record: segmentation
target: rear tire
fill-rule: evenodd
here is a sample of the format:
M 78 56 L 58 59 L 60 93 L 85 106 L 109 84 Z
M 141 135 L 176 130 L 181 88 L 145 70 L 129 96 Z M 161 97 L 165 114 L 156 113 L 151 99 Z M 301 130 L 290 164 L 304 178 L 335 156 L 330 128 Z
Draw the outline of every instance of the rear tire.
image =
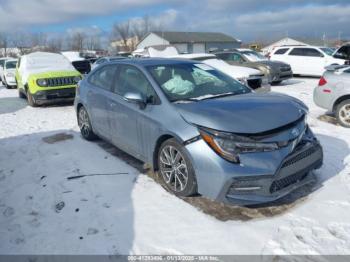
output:
M 92 129 L 91 121 L 90 120 L 86 109 L 82 106 L 81 106 L 78 111 L 78 124 L 82 135 L 84 139 L 89 140 L 87 141 L 95 140 L 97 137 L 94 133 Z
M 336 117 L 339 124 L 344 127 L 349 128 L 350 128 L 350 99 L 348 99 L 341 102 L 341 103 L 337 105 L 336 110 Z
M 161 146 L 158 153 L 158 166 L 160 175 L 167 189 L 175 195 L 185 197 L 193 195 L 197 193 L 197 183 L 194 169 L 186 151 L 183 146 L 174 139 L 169 139 L 164 142 Z

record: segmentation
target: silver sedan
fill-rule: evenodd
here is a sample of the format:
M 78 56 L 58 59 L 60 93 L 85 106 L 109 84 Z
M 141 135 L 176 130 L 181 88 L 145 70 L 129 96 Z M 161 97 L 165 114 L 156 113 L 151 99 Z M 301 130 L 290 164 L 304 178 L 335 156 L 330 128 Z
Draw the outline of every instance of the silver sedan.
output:
M 334 113 L 336 117 L 339 124 L 345 127 L 350 128 L 350 66 L 334 66 L 328 68 L 328 69 L 321 78 L 318 86 L 314 90 L 314 100 L 315 104 L 322 108 L 326 109 Z

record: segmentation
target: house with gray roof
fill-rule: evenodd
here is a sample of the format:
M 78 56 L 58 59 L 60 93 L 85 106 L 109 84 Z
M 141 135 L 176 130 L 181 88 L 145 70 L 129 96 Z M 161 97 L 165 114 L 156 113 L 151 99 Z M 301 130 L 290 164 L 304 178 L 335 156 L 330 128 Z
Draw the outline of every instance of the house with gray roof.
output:
M 203 53 L 208 52 L 215 49 L 228 49 L 239 48 L 241 45 L 241 41 L 231 36 L 222 33 L 212 32 L 177 32 L 167 31 L 161 32 L 155 31 L 147 34 L 138 44 L 136 49 L 142 49 L 150 46 L 165 45 L 172 45 L 176 47 L 180 53 Z

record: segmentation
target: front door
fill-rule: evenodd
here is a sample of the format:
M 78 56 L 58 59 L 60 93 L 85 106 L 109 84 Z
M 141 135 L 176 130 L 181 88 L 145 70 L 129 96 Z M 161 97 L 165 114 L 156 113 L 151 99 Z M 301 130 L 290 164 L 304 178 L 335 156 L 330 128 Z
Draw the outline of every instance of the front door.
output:
M 145 142 L 145 134 L 150 133 L 157 133 L 152 129 L 157 128 L 157 125 L 151 116 L 156 110 L 154 101 L 157 97 L 156 93 L 144 74 L 139 69 L 134 66 L 124 64 L 126 65 L 119 65 L 116 76 L 114 80 L 113 94 L 109 98 L 110 112 L 109 116 L 110 120 L 112 140 L 114 144 L 129 153 L 134 155 L 141 160 L 145 159 L 148 149 Z M 127 101 L 124 96 L 128 93 L 134 93 L 141 94 L 148 102 L 146 107 L 142 108 L 137 104 Z

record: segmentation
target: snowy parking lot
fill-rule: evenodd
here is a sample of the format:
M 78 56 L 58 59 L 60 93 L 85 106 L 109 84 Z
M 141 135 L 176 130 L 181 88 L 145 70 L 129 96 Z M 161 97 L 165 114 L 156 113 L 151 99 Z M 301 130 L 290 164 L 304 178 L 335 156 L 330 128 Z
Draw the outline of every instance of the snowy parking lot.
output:
M 310 110 L 308 122 L 324 148 L 324 166 L 315 172 L 319 180 L 315 185 L 302 189 L 283 200 L 270 205 L 250 208 L 224 206 L 198 197 L 183 200 L 170 194 L 143 169 L 143 164 L 103 141 L 87 142 L 81 138 L 72 105 L 67 105 L 32 108 L 28 106 L 25 100 L 18 98 L 17 90 L 8 90 L 0 85 L 0 254 L 202 254 L 350 254 L 350 131 L 333 123 L 331 117 L 320 117 L 327 112 L 315 106 L 312 99 L 313 88 L 317 85 L 318 78 L 294 78 L 271 89 L 299 98 L 308 105 Z

